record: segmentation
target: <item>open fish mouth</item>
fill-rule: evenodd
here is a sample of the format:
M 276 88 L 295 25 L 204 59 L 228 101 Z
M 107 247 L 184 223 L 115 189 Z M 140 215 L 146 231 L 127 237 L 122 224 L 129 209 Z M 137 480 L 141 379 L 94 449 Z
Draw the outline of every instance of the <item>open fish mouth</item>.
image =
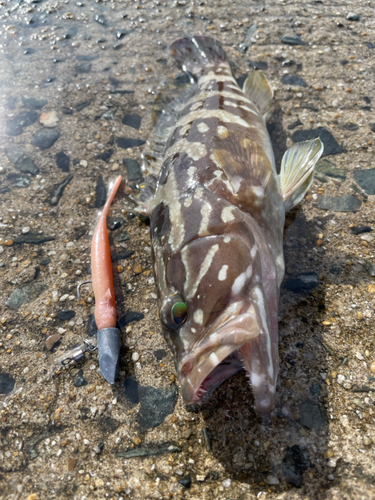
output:
M 260 332 L 258 324 L 255 316 L 249 313 L 245 313 L 231 319 L 215 330 L 201 343 L 193 351 L 189 353 L 188 358 L 184 360 L 180 377 L 182 384 L 182 395 L 186 404 L 196 404 L 202 401 L 205 396 L 209 396 L 220 384 L 244 367 L 242 360 L 241 349 L 258 336 Z

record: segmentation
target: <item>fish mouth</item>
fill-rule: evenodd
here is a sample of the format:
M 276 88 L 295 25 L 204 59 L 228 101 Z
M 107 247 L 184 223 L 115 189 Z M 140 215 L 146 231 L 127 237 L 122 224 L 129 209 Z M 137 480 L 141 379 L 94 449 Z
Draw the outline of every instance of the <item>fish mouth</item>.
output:
M 248 344 L 261 333 L 255 315 L 248 313 L 244 313 L 227 321 L 218 328 L 211 328 L 204 341 L 194 348 L 183 361 L 180 376 L 183 398 L 186 404 L 196 404 L 201 402 L 203 398 L 207 397 L 225 380 L 244 367 L 241 349 Z

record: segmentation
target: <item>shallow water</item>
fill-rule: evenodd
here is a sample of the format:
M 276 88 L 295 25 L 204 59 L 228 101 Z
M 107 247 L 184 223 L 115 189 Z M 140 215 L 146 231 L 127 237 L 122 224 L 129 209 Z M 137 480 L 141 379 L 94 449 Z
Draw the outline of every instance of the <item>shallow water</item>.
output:
M 0 197 L 0 266 L 1 286 L 0 387 L 1 397 L 0 498 L 165 498 L 208 499 L 373 498 L 374 452 L 374 326 L 373 239 L 375 186 L 372 168 L 374 149 L 374 104 L 373 65 L 375 50 L 373 7 L 362 2 L 351 2 L 349 9 L 360 17 L 356 20 L 342 3 L 330 1 L 302 2 L 108 2 L 38 1 L 0 2 Z M 93 295 L 89 286 L 82 289 L 84 301 L 79 303 L 74 292 L 78 283 L 90 278 L 90 238 L 109 182 L 120 172 L 134 189 L 141 179 L 139 166 L 143 145 L 152 129 L 153 98 L 169 83 L 177 84 L 181 73 L 168 56 L 167 46 L 182 34 L 206 34 L 219 38 L 239 79 L 255 66 L 263 70 L 275 92 L 275 110 L 269 127 L 278 165 L 295 132 L 323 127 L 335 138 L 325 135 L 327 157 L 319 164 L 315 182 L 303 203 L 288 215 L 285 234 L 286 275 L 280 300 L 280 374 L 277 392 L 277 407 L 271 418 L 263 423 L 254 413 L 252 393 L 242 372 L 224 384 L 199 409 L 186 409 L 179 395 L 172 357 L 161 337 L 151 267 L 148 226 L 134 214 L 128 191 L 116 198 L 109 221 L 117 260 L 116 289 L 123 340 L 119 381 L 112 389 L 100 376 L 96 353 L 86 353 L 83 359 L 50 377 L 58 359 L 93 334 Z M 291 45 L 280 40 L 284 36 L 299 36 L 303 45 Z M 145 450 L 141 459 L 115 455 L 134 450 Z M 241 45 L 254 24 L 247 50 Z

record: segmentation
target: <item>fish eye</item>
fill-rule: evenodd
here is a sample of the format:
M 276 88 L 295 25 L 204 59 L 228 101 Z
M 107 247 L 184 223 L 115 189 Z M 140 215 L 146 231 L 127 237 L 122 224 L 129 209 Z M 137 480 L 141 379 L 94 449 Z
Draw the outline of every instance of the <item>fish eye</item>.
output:
M 187 305 L 184 301 L 180 295 L 174 295 L 167 298 L 164 303 L 161 309 L 160 313 L 160 317 L 162 322 L 166 328 L 174 330 L 179 328 L 187 319 L 188 311 Z

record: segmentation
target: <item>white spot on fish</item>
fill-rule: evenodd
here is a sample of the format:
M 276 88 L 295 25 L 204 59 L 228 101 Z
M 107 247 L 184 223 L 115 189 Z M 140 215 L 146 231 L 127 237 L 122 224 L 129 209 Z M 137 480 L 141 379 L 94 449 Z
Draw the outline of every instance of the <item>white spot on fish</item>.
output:
M 202 122 L 203 123 L 199 123 L 197 127 L 199 131 L 199 132 L 204 133 L 208 131 L 209 129 L 209 128 L 206 123 Z
M 201 309 L 197 309 L 194 313 L 193 318 L 195 323 L 202 325 L 203 323 L 203 310 Z
M 191 286 L 188 279 L 186 280 L 185 285 L 185 292 L 188 299 L 192 298 L 196 294 L 198 286 L 210 267 L 214 257 L 219 248 L 219 244 L 214 244 L 210 249 L 206 255 L 204 259 L 194 284 Z
M 209 357 L 212 361 L 215 367 L 220 363 L 220 359 L 218 357 L 215 352 L 212 352 Z
M 263 374 L 258 374 L 253 371 L 251 371 L 251 376 L 250 374 L 252 386 L 258 388 L 256 387 L 260 387 L 265 381 L 265 375 Z
M 254 288 L 254 293 L 257 299 L 256 301 L 258 305 L 258 310 L 261 317 L 262 325 L 261 325 L 266 336 L 266 345 L 268 357 L 268 365 L 267 367 L 269 376 L 272 380 L 274 371 L 273 369 L 271 348 L 270 335 L 267 322 L 267 316 L 265 308 L 264 297 L 262 290 L 258 287 Z
M 219 120 L 225 123 L 235 123 L 242 126 L 247 129 L 252 128 L 252 125 L 245 120 L 240 117 L 233 114 L 225 110 L 215 109 L 217 110 L 203 109 L 189 113 L 181 118 L 176 125 L 177 127 L 186 125 L 193 122 L 194 120 L 199 119 L 217 118 Z M 166 157 L 170 155 L 168 150 Z M 179 149 L 184 150 L 183 147 Z M 170 149 L 174 148 L 173 145 Z
M 184 205 L 187 209 L 192 203 L 193 199 L 192 195 L 191 195 L 187 197 L 184 202 Z
M 238 107 L 238 104 L 235 102 L 225 100 L 224 103 L 225 106 L 236 107 Z M 242 107 L 241 105 L 240 107 Z
M 222 210 L 221 217 L 222 221 L 225 223 L 229 222 L 235 219 L 235 217 L 233 213 L 233 207 L 226 207 Z
M 236 295 L 240 293 L 243 288 L 247 280 L 251 277 L 252 273 L 252 265 L 250 264 L 247 269 L 236 278 L 233 284 L 231 289 L 232 295 Z
M 190 106 L 190 111 L 194 111 L 202 107 L 203 104 L 201 100 L 198 101 L 194 103 Z
M 202 217 L 199 229 L 199 236 L 206 236 L 207 234 L 208 226 L 211 213 L 212 212 L 212 208 L 210 203 L 205 203 L 202 205 L 201 212 L 201 217 Z
M 206 146 L 199 142 L 190 142 L 185 139 L 181 139 L 173 144 L 167 151 L 165 155 L 165 159 L 180 152 L 185 152 L 192 160 L 196 161 L 204 157 L 207 153 Z M 190 114 L 186 116 L 191 116 Z
M 217 129 L 217 131 L 218 135 L 222 138 L 224 138 L 228 136 L 228 129 L 225 127 L 221 125 L 219 125 Z
M 257 245 L 255 243 L 251 250 L 250 254 L 252 258 L 253 259 L 254 259 L 257 253 L 258 249 Z
M 231 237 L 227 236 L 224 237 L 224 242 L 227 243 L 229 243 L 231 241 Z
M 264 188 L 260 186 L 253 186 L 252 185 L 251 190 L 256 196 L 260 197 L 264 197 Z
M 228 265 L 223 265 L 219 272 L 218 276 L 218 280 L 221 281 L 227 280 L 226 279 L 227 275 Z
M 191 332 L 196 333 L 196 329 L 193 327 L 191 327 Z

